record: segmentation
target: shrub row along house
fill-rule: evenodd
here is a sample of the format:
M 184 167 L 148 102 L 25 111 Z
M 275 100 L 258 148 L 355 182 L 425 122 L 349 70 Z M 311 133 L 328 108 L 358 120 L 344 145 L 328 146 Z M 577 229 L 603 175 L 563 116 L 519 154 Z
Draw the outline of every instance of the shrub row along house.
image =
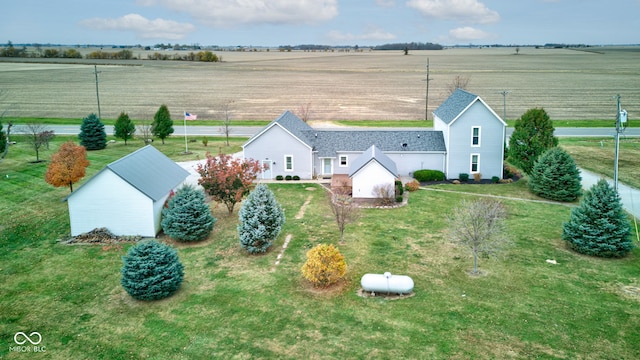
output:
M 272 179 L 279 175 L 298 176 L 302 179 L 348 175 L 353 182 L 353 197 L 374 198 L 373 189 L 374 185 L 385 185 L 400 176 L 410 176 L 418 169 L 430 169 L 442 171 L 448 179 L 458 178 L 460 174 L 481 174 L 482 178 L 502 177 L 506 124 L 479 96 L 459 88 L 434 111 L 434 130 L 340 130 L 314 129 L 288 110 L 248 140 L 243 146 L 243 157 L 260 160 L 265 169 L 261 175 L 263 179 Z

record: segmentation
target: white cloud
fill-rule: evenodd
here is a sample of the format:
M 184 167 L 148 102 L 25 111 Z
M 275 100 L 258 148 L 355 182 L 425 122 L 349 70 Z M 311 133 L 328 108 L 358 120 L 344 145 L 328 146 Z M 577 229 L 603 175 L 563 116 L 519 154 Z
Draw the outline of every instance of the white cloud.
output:
M 473 41 L 490 39 L 495 37 L 494 35 L 481 30 L 470 27 L 461 27 L 459 28 L 453 29 L 449 31 L 449 39 L 456 41 Z
M 328 38 L 335 43 L 348 43 L 358 41 L 381 41 L 392 40 L 396 38 L 396 36 L 390 33 L 385 31 L 378 27 L 372 26 L 365 29 L 365 32 L 361 33 L 362 34 L 345 33 L 338 31 L 332 31 L 327 34 Z
M 445 20 L 452 20 L 464 23 L 488 24 L 498 22 L 501 16 L 495 11 L 490 9 L 484 4 L 477 0 L 410 0 L 405 4 L 417 10 L 423 15 L 427 17 Z
M 130 14 L 117 18 L 97 18 L 82 20 L 80 24 L 90 29 L 103 30 L 134 31 L 140 39 L 163 39 L 178 40 L 184 38 L 189 33 L 195 31 L 195 26 L 188 23 L 180 23 L 172 20 L 158 19 L 150 20 L 138 14 Z
M 215 27 L 231 27 L 249 24 L 311 24 L 326 21 L 332 19 L 338 15 L 338 0 L 202 0 L 138 0 L 138 4 L 146 6 L 160 5 L 172 10 L 188 13 L 196 19 L 207 25 Z

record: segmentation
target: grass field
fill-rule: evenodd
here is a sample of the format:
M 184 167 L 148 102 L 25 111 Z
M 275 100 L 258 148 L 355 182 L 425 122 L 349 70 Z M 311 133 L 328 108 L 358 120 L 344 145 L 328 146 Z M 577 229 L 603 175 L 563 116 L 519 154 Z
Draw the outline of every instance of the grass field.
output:
M 640 47 L 626 48 L 599 48 L 594 52 L 554 49 L 522 48 L 518 56 L 511 48 L 455 49 L 437 51 L 415 51 L 406 56 L 394 51 L 353 53 L 325 52 L 222 52 L 222 63 L 205 63 L 131 60 L 120 65 L 104 64 L 98 66 L 100 80 L 99 87 L 102 118 L 115 119 L 122 110 L 135 119 L 150 119 L 161 104 L 166 104 L 177 119 L 186 111 L 197 114 L 202 119 L 221 119 L 223 104 L 233 101 L 230 109 L 233 119 L 254 120 L 267 120 L 275 118 L 285 110 L 296 110 L 302 105 L 311 104 L 311 120 L 419 120 L 425 117 L 426 61 L 430 60 L 429 114 L 446 98 L 448 86 L 456 75 L 469 77 L 468 90 L 478 94 L 499 114 L 503 115 L 503 97 L 498 91 L 507 90 L 507 119 L 515 119 L 532 107 L 543 107 L 555 120 L 614 119 L 616 110 L 614 95 L 622 94 L 622 103 L 632 120 L 640 114 L 640 67 L 637 62 Z M 8 109 L 6 117 L 80 118 L 97 111 L 96 88 L 93 63 L 75 60 L 71 63 L 22 63 L 0 62 L 0 90 L 6 91 L 6 97 L 0 100 L 0 110 Z M 134 56 L 147 57 L 142 53 Z
M 60 201 L 69 191 L 65 188 L 54 189 L 42 181 L 46 163 L 31 164 L 33 153 L 19 144 L 0 165 L 0 313 L 0 358 L 100 359 L 131 358 L 176 359 L 247 358 L 322 359 L 349 358 L 479 359 L 530 358 L 561 359 L 639 358 L 640 298 L 627 292 L 640 286 L 639 248 L 623 259 L 607 260 L 578 255 L 567 249 L 560 239 L 561 225 L 570 215 L 568 206 L 505 200 L 509 215 L 507 220 L 513 244 L 499 259 L 481 259 L 480 266 L 488 275 L 470 278 L 471 258 L 467 252 L 446 242 L 444 215 L 453 211 L 462 199 L 475 196 L 423 190 L 410 194 L 409 205 L 400 209 L 365 209 L 358 223 L 346 228 L 346 245 L 338 245 L 348 264 L 348 277 L 343 287 L 320 292 L 307 287 L 299 272 L 307 250 L 317 243 L 339 241 L 338 232 L 330 217 L 323 190 L 314 185 L 295 183 L 269 185 L 286 211 L 287 222 L 273 249 L 263 256 L 248 256 L 241 251 L 236 235 L 237 213 L 227 217 L 225 207 L 212 208 L 218 221 L 208 241 L 191 245 L 175 245 L 185 269 L 185 280 L 175 296 L 156 302 L 132 301 L 119 284 L 122 257 L 129 245 L 99 246 L 70 246 L 57 243 L 69 233 L 66 204 Z M 386 272 L 411 275 L 415 282 L 415 296 L 398 301 L 356 296 L 362 274 Z M 40 332 L 47 353 L 21 353 L 10 350 L 15 332 Z M 117 145 L 90 154 L 89 175 L 141 144 Z M 456 187 L 450 189 L 523 197 L 525 183 Z M 181 139 L 171 139 L 158 149 L 180 161 Z M 279 266 L 274 265 L 286 234 L 293 236 Z M 59 136 L 42 157 L 47 158 L 64 139 Z M 301 220 L 294 218 L 307 198 L 311 200 Z M 240 138 L 222 151 L 236 151 Z M 546 259 L 555 259 L 559 265 L 547 264 Z M 194 152 L 205 151 L 194 144 Z

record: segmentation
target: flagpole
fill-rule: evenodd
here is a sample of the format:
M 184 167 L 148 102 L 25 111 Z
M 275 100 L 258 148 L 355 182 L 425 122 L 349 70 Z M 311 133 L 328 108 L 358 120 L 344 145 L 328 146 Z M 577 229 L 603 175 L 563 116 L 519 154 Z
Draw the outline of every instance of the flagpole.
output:
M 186 112 L 184 112 L 183 117 L 184 125 L 184 129 L 185 147 L 185 153 L 188 153 L 188 144 L 187 137 L 186 120 Z

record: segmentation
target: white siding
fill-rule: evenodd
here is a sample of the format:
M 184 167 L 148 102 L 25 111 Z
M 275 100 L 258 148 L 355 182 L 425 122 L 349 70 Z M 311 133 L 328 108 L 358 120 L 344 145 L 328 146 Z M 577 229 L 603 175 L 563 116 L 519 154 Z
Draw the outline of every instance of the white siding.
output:
M 394 188 L 395 177 L 376 161 L 371 161 L 352 176 L 352 189 L 354 198 L 375 198 L 373 190 L 376 185 L 390 185 Z
M 312 153 L 310 148 L 278 125 L 275 124 L 244 147 L 244 159 L 269 160 L 273 161 L 271 173 L 273 178 L 278 175 L 297 175 L 302 179 L 311 179 L 313 175 Z M 293 171 L 285 171 L 285 161 L 284 154 L 293 156 Z
M 76 191 L 68 200 L 72 237 L 99 227 L 105 227 L 117 235 L 139 235 L 149 237 L 153 237 L 157 234 L 153 211 L 153 201 L 116 175 L 110 169 L 105 169 Z
M 447 150 L 447 160 L 448 164 L 446 174 L 447 178 L 458 178 L 460 173 L 470 174 L 470 160 L 471 154 L 478 154 L 481 159 L 479 165 L 479 171 L 485 179 L 495 176 L 502 177 L 502 172 L 504 141 L 504 124 L 480 101 L 476 101 L 454 122 L 450 125 Z M 480 136 L 480 146 L 472 146 L 472 127 L 481 127 Z
M 419 153 L 397 152 L 385 152 L 385 154 L 397 164 L 398 175 L 403 176 L 412 176 L 416 170 L 425 169 L 444 171 L 445 159 L 445 153 Z

